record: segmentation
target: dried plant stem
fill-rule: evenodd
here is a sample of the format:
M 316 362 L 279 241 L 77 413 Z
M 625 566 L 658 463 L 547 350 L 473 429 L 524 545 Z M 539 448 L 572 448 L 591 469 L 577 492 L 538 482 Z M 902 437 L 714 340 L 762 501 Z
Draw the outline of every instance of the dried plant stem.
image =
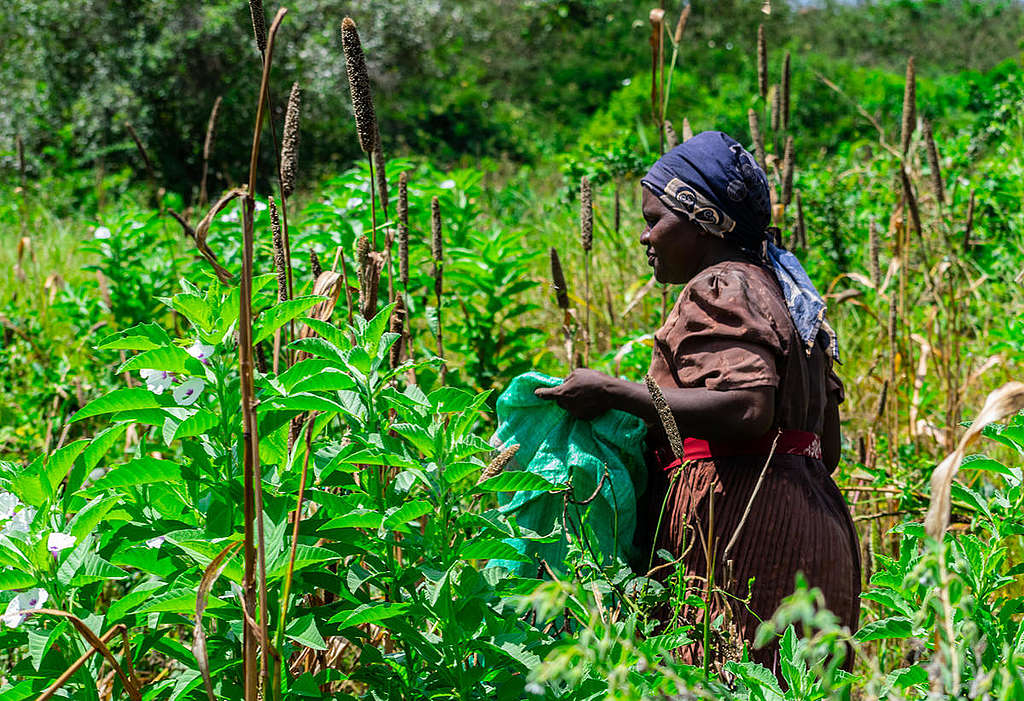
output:
M 263 67 L 250 160 L 248 189 L 243 200 L 243 229 L 242 268 L 240 280 L 239 339 L 239 360 L 243 432 L 244 528 L 244 566 L 243 587 L 244 611 L 249 618 L 253 618 L 257 585 L 259 598 L 259 635 L 247 625 L 243 628 L 243 669 L 245 701 L 257 701 L 259 694 L 259 678 L 267 679 L 269 669 L 268 647 L 265 545 L 263 526 L 262 484 L 258 445 L 258 424 L 255 405 L 252 325 L 253 321 L 252 300 L 254 240 L 254 194 L 260 141 L 268 90 L 274 38 L 287 9 L 281 7 L 270 27 L 264 56 Z M 257 642 L 260 638 L 260 668 L 256 667 Z
M 682 135 L 683 141 L 687 141 L 693 137 L 693 132 L 688 118 L 684 117 L 682 125 Z
M 409 235 L 408 212 L 408 174 L 404 170 L 399 177 L 399 196 L 397 208 L 398 222 L 399 268 L 399 278 L 403 288 L 404 295 L 408 298 L 409 262 Z
M 787 51 L 784 58 L 781 82 L 781 127 L 783 131 L 788 131 L 789 127 L 791 101 L 790 88 L 791 74 L 791 53 Z
M 795 195 L 796 209 L 797 212 L 796 217 L 795 232 L 797 243 L 801 248 L 806 248 L 807 244 L 806 237 L 806 229 L 801 194 L 798 190 Z
M 662 121 L 664 121 L 664 117 L 668 111 L 668 106 L 672 89 L 674 73 L 682 39 L 691 9 L 691 7 L 688 3 L 682 10 L 679 18 L 672 38 L 673 50 L 668 73 L 667 84 L 664 89 L 664 93 L 662 101 L 661 113 Z
M 762 168 L 766 168 L 766 155 L 763 135 L 760 128 L 759 118 L 755 110 L 751 108 L 748 111 L 748 123 L 755 150 L 755 155 L 758 163 Z
M 447 373 L 447 366 L 444 360 L 442 303 L 443 299 L 443 270 L 444 264 L 443 245 L 442 222 L 438 196 L 433 196 L 431 204 L 432 252 L 434 285 L 437 325 L 437 355 L 441 359 L 440 374 L 440 383 L 444 384 Z
M 670 151 L 676 147 L 679 143 L 677 135 L 670 120 L 665 120 L 663 126 L 666 149 Z
M 651 27 L 650 41 L 652 62 L 651 99 L 652 119 L 659 133 L 659 153 L 664 153 L 664 135 L 661 126 L 664 120 L 659 86 L 663 86 L 664 68 L 662 55 L 663 39 L 664 9 L 656 8 L 650 11 L 649 16 Z M 661 80 L 659 80 L 659 65 L 661 69 Z
M 901 152 L 905 157 L 908 152 L 913 132 L 916 126 L 916 80 L 915 61 L 913 56 L 908 58 L 906 71 L 905 86 L 901 126 Z
M 768 94 L 768 78 L 767 49 L 764 25 L 760 23 L 758 27 L 757 48 L 757 56 L 758 86 L 759 94 L 763 100 L 767 100 Z
M 581 204 L 580 219 L 581 244 L 584 254 L 585 287 L 584 292 L 585 317 L 584 336 L 584 363 L 589 367 L 591 342 L 590 335 L 591 329 L 590 308 L 591 304 L 590 281 L 590 261 L 593 244 L 593 215 L 592 192 L 589 178 L 582 176 L 580 187 L 580 200 Z
M 793 187 L 794 157 L 794 146 L 793 135 L 787 136 L 784 152 L 782 183 L 782 197 L 781 202 L 784 208 L 788 206 L 792 199 Z
M 876 221 L 872 218 L 869 225 L 869 270 L 871 281 L 877 291 L 880 285 L 881 280 L 880 267 L 880 245 L 878 229 Z
M 280 219 L 277 207 L 273 197 L 268 197 L 268 207 L 270 216 L 274 257 L 273 257 L 278 289 L 277 299 L 278 303 L 284 302 L 290 298 L 288 280 L 288 275 L 283 238 Z M 274 333 L 273 356 L 273 371 L 275 375 L 279 373 L 282 342 L 282 329 L 278 328 Z
M 971 247 L 971 236 L 973 228 L 975 204 L 975 190 L 972 188 L 969 199 L 963 238 L 963 246 L 964 250 L 969 250 Z
M 215 136 L 216 124 L 220 107 L 222 103 L 222 96 L 218 96 L 215 101 L 210 114 L 208 122 L 203 151 L 203 163 L 199 195 L 199 210 L 205 208 L 208 199 L 207 190 L 207 184 L 209 161 L 213 146 Z
M 939 157 L 930 120 L 924 119 L 923 124 L 924 135 L 926 143 L 927 157 L 930 169 L 932 185 L 937 204 L 941 207 L 945 201 L 944 190 Z
M 562 313 L 562 326 L 565 343 L 567 365 L 570 369 L 574 367 L 574 338 L 567 286 L 564 274 L 556 248 L 551 246 L 549 254 L 552 282 L 556 297 L 557 304 Z

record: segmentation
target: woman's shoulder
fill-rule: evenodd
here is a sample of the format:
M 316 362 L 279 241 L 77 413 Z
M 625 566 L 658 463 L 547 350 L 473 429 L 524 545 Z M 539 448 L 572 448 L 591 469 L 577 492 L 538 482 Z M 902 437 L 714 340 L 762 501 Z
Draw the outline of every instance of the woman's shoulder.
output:
M 701 271 L 684 287 L 679 300 L 681 304 L 696 302 L 705 305 L 720 306 L 726 308 L 737 307 L 762 314 L 775 323 L 785 325 L 789 317 L 781 289 L 771 272 L 757 263 L 740 260 L 730 260 L 714 264 Z

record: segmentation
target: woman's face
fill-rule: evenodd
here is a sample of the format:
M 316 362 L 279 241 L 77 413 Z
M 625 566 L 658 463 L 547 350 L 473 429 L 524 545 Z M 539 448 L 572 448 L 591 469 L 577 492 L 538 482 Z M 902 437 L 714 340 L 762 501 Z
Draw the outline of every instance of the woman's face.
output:
M 661 283 L 686 283 L 700 270 L 707 251 L 707 238 L 701 228 L 690 220 L 673 212 L 645 186 L 642 190 L 642 212 L 646 226 L 640 237 L 640 243 L 646 247 L 649 264 L 653 267 L 655 278 Z

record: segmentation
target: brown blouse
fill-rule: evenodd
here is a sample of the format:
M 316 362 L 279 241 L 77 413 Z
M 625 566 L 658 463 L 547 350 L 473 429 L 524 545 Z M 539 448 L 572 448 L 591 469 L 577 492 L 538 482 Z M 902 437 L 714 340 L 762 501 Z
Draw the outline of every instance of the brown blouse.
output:
M 793 591 L 796 574 L 802 571 L 811 586 L 821 588 L 827 605 L 852 632 L 858 626 L 860 570 L 858 539 L 845 501 L 821 460 L 795 455 L 775 455 L 766 469 L 767 456 L 734 456 L 692 461 L 667 474 L 652 454 L 668 446 L 661 426 L 649 427 L 649 483 L 638 510 L 637 542 L 644 570 L 659 548 L 682 560 L 681 573 L 691 592 L 703 598 L 703 582 L 707 572 L 703 542 L 709 534 L 716 554 L 715 585 L 725 592 L 713 598 L 713 621 L 723 612 L 725 622 L 715 631 L 713 659 L 722 663 L 745 644 L 750 648 L 760 621 L 769 619 L 783 599 Z M 833 370 L 831 356 L 823 349 L 824 331 L 809 353 L 791 319 L 780 288 L 771 272 L 753 263 L 730 261 L 707 267 L 685 286 L 663 327 L 656 332 L 650 374 L 662 387 L 698 387 L 721 390 L 775 386 L 775 427 L 822 434 L 828 396 L 841 403 L 844 388 Z M 700 641 L 704 613 L 699 607 L 683 606 L 680 622 L 696 625 L 690 636 Z M 778 644 L 750 652 L 750 657 L 778 672 Z M 703 658 L 700 642 L 678 649 L 681 660 L 696 664 Z M 657 576 L 668 577 L 674 568 L 662 568 Z M 760 488 L 754 491 L 762 470 L 765 476 Z M 659 612 L 662 620 L 672 614 L 667 608 Z M 747 606 L 736 602 L 750 597 Z M 709 519 L 713 499 L 714 520 Z

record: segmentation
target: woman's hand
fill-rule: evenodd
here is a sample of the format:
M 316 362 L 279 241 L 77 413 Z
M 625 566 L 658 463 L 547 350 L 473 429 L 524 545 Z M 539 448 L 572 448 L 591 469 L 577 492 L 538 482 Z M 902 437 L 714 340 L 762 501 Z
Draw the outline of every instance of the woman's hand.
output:
M 598 371 L 580 368 L 572 371 L 561 385 L 549 388 L 539 388 L 534 392 L 537 397 L 556 401 L 559 406 L 577 418 L 588 420 L 596 418 L 612 408 L 615 379 Z

